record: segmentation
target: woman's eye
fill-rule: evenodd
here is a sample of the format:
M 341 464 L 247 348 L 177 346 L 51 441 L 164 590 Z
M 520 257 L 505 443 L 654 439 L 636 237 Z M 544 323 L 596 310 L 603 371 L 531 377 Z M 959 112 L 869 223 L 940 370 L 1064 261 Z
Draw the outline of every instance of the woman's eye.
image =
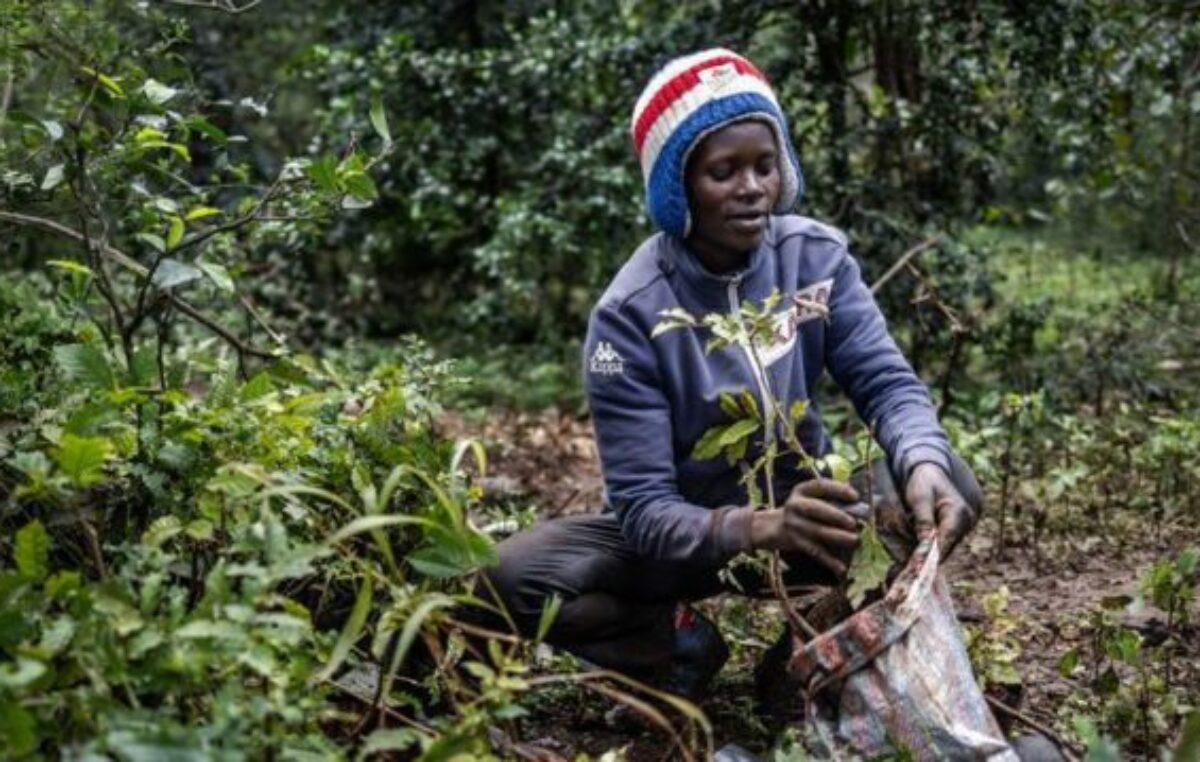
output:
M 723 164 L 710 168 L 708 173 L 711 179 L 718 182 L 722 182 L 731 178 L 733 173 L 732 168 L 729 166 Z
M 768 161 L 766 162 L 760 162 L 756 168 L 759 175 L 765 177 L 770 175 L 775 171 L 776 166 L 774 161 Z

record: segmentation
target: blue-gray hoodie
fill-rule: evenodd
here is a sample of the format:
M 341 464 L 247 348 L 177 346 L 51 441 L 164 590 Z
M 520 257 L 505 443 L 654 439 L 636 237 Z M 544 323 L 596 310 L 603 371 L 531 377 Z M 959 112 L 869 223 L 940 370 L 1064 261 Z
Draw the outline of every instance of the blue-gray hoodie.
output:
M 604 475 L 607 508 L 616 511 L 627 539 L 641 555 L 714 565 L 750 548 L 750 507 L 740 468 L 721 457 L 700 461 L 690 458 L 695 442 L 712 426 L 730 421 L 718 402 L 722 392 L 752 391 L 763 407 L 763 394 L 774 394 L 786 411 L 795 400 L 807 400 L 820 374 L 827 369 L 874 431 L 896 475 L 904 480 L 919 462 L 934 462 L 949 471 L 949 446 L 925 387 L 896 347 L 842 234 L 834 228 L 801 216 L 774 216 L 762 245 L 752 254 L 746 270 L 726 275 L 710 274 L 678 238 L 659 233 L 643 243 L 616 276 L 591 314 L 584 352 L 584 377 Z M 748 299 L 759 305 L 773 291 L 780 292 L 776 337 L 770 345 L 757 347 L 767 372 L 760 378 L 744 349 L 734 345 L 706 354 L 709 329 L 702 327 L 676 329 L 650 338 L 663 310 L 680 307 L 697 316 L 715 312 L 731 313 Z M 811 403 L 796 432 L 807 453 L 820 457 L 831 449 L 817 406 Z M 775 489 L 780 503 L 802 476 L 793 462 L 779 467 Z M 828 317 L 795 300 L 796 295 L 828 305 Z M 754 442 L 746 456 L 751 461 L 761 453 L 761 441 Z

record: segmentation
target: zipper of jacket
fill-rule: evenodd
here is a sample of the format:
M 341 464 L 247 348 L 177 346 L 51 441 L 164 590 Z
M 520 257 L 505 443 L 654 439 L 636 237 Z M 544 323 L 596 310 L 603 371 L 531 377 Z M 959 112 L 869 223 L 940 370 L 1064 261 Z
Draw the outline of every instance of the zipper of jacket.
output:
M 741 332 L 746 339 L 743 349 L 758 387 L 760 396 L 761 411 L 764 421 L 771 420 L 771 404 L 769 400 L 769 384 L 765 375 L 765 370 L 760 368 L 749 345 L 752 338 L 748 334 L 740 313 L 740 299 L 737 291 L 741 281 L 741 277 L 730 280 L 727 287 L 728 300 Z M 775 431 L 773 426 L 764 426 L 765 432 L 765 441 L 769 443 L 775 439 Z

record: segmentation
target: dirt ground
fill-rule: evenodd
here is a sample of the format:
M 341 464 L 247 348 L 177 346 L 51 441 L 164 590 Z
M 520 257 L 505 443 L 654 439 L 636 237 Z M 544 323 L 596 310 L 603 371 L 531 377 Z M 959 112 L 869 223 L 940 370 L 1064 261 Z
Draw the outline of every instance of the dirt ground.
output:
M 1072 648 L 1086 649 L 1088 614 L 1103 604 L 1137 596 L 1139 579 L 1152 563 L 1200 542 L 1200 528 L 1189 525 L 1159 527 L 1156 531 L 1135 527 L 1111 527 L 1110 537 L 1141 537 L 1140 542 L 1113 540 L 1099 532 L 1044 537 L 1036 547 L 1022 524 L 1011 525 L 1004 557 L 996 555 L 997 525 L 994 515 L 986 518 L 945 566 L 963 623 L 979 625 L 987 621 L 980 599 L 1006 585 L 1010 593 L 1008 612 L 1017 625 L 1013 633 L 1023 652 L 1016 665 L 1023 684 L 1005 697 L 1028 716 L 1056 729 L 1065 730 L 1081 696 L 1089 695 L 1083 677 L 1063 678 L 1058 662 Z M 598 510 L 602 501 L 602 482 L 589 420 L 551 410 L 536 414 L 492 410 L 481 423 L 453 415 L 446 419 L 446 434 L 477 437 L 485 443 L 489 457 L 487 489 L 491 497 L 508 505 L 524 505 L 535 520 Z M 754 715 L 750 671 L 757 655 L 767 646 L 780 615 L 773 602 L 751 604 L 750 623 L 741 609 L 734 625 L 721 619 L 730 608 L 716 601 L 705 610 L 719 622 L 734 648 L 734 657 L 726 667 L 704 709 L 712 721 L 717 748 L 731 740 L 758 752 L 770 743 L 771 733 Z M 525 737 L 535 747 L 569 759 L 582 752 L 597 754 L 612 748 L 624 748 L 630 759 L 674 759 L 664 736 L 629 725 L 614 727 L 603 717 L 613 702 L 577 689 L 573 695 L 546 701 L 545 714 L 527 722 Z M 1180 684 L 1200 686 L 1200 632 L 1194 627 L 1176 667 Z M 1161 638 L 1163 622 L 1152 608 L 1133 615 L 1121 608 L 1113 615 L 1123 624 L 1137 629 L 1150 644 Z

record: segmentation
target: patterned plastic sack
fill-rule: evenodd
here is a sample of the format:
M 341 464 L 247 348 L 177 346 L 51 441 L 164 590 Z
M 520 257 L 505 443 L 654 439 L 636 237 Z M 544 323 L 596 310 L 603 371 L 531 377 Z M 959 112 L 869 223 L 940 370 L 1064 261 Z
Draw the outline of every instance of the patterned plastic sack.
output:
M 939 570 L 939 550 L 934 532 L 924 537 L 884 597 L 861 610 L 796 650 L 789 668 L 807 689 L 807 721 L 822 748 L 813 750 L 839 759 L 848 753 L 869 759 L 906 749 L 918 760 L 973 760 L 1019 762 L 990 711 L 974 677 L 947 586 Z

